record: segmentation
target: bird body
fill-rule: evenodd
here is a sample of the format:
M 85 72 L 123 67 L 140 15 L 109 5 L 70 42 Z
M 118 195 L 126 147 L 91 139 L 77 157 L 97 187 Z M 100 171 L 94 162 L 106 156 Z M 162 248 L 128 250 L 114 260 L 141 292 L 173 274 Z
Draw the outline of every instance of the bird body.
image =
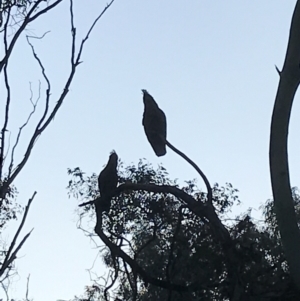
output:
M 144 111 L 142 124 L 143 124 L 146 136 L 154 151 L 157 156 L 162 156 L 166 154 L 166 117 L 163 111 L 159 108 L 157 104 L 153 98 L 146 90 L 142 90 L 143 94 L 144 107 Z
M 99 205 L 102 211 L 104 211 L 108 212 L 110 209 L 111 204 L 111 200 L 115 193 L 117 186 L 118 180 L 117 169 L 118 157 L 116 153 L 112 152 L 110 155 L 108 162 L 106 166 L 101 172 L 99 175 L 98 180 L 98 184 L 101 196 L 100 202 Z

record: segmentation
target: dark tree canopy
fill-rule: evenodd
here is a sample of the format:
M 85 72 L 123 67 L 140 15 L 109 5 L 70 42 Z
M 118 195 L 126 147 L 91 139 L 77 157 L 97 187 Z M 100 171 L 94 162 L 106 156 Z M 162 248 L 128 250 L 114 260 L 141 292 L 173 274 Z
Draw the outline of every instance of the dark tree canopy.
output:
M 229 300 L 231 292 L 235 279 L 229 277 L 226 264 L 227 259 L 221 244 L 216 238 L 209 224 L 204 220 L 193 214 L 185 205 L 183 201 L 168 194 L 139 191 L 127 191 L 112 199 L 110 218 L 104 217 L 103 230 L 115 241 L 127 247 L 127 252 L 147 273 L 153 277 L 181 285 L 195 284 L 194 290 L 190 292 L 178 292 L 165 289 L 146 283 L 119 259 L 112 257 L 109 250 L 103 253 L 104 262 L 114 275 L 118 275 L 119 284 L 116 289 L 109 294 L 112 300 L 117 297 L 121 300 L 131 301 L 158 300 Z M 274 235 L 274 215 L 270 202 L 265 208 L 266 223 L 263 227 L 253 222 L 248 212 L 229 222 L 225 220 L 233 205 L 239 203 L 237 192 L 229 183 L 222 187 L 215 183 L 213 187 L 213 203 L 220 219 L 226 226 L 234 243 L 234 250 L 238 267 L 240 281 L 244 290 L 241 300 L 262 300 L 266 301 L 285 300 L 298 300 L 299 296 L 291 281 L 289 271 L 278 235 Z M 138 165 L 119 169 L 119 184 L 129 182 L 139 184 L 171 185 L 179 188 L 178 183 L 169 179 L 166 170 L 161 166 L 156 170 L 141 160 Z M 71 192 L 82 200 L 88 199 L 95 196 L 96 184 L 96 174 L 89 177 L 84 177 L 82 172 L 77 168 L 77 174 L 72 180 L 69 187 Z M 188 181 L 181 189 L 193 197 L 199 202 L 205 202 L 206 194 L 198 189 L 195 181 Z M 97 300 L 104 300 L 104 290 L 109 284 L 103 285 L 97 284 Z M 83 208 L 88 216 L 94 210 Z
M 143 119 L 142 123 L 148 140 L 157 156 L 162 156 L 166 154 L 166 128 L 167 126 L 166 121 L 166 117 L 163 111 L 159 108 L 157 104 L 153 98 L 146 90 L 142 90 L 143 94 L 144 110 Z

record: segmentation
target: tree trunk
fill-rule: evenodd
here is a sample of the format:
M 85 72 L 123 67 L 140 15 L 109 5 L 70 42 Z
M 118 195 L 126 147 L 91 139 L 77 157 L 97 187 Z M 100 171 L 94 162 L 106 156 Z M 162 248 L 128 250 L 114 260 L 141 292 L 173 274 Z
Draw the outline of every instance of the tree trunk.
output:
M 291 190 L 289 174 L 287 145 L 288 141 L 288 129 L 293 100 L 299 84 L 300 80 L 300 0 L 298 0 L 294 12 L 292 19 L 288 44 L 285 60 L 282 72 L 279 72 L 280 78 L 273 111 L 271 124 L 270 143 L 270 149 L 269 154 L 271 179 L 276 216 L 285 253 L 290 269 L 290 273 L 299 290 L 300 288 L 300 233 L 297 222 Z

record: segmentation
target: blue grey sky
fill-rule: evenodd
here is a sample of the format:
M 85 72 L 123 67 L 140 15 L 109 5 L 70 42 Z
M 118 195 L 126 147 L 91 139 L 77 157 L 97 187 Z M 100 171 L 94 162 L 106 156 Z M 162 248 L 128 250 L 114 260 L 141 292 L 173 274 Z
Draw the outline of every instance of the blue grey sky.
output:
M 212 184 L 216 182 L 222 185 L 229 181 L 238 191 L 243 205 L 236 208 L 233 217 L 252 206 L 254 218 L 260 218 L 259 206 L 272 196 L 269 175 L 268 152 L 270 121 L 278 80 L 275 65 L 281 69 L 285 54 L 291 18 L 296 1 L 232 1 L 226 1 L 116 0 L 99 22 L 86 44 L 82 58 L 83 62 L 79 67 L 67 98 L 55 119 L 36 144 L 31 158 L 15 183 L 20 191 L 18 200 L 24 205 L 34 191 L 38 192 L 30 211 L 24 233 L 34 227 L 32 235 L 20 252 L 17 263 L 19 276 L 15 278 L 10 291 L 10 297 L 21 298 L 25 296 L 27 274 L 31 275 L 29 296 L 35 300 L 51 301 L 59 299 L 69 299 L 82 293 L 85 285 L 90 284 L 87 269 L 91 267 L 97 254 L 93 244 L 77 228 L 76 200 L 68 198 L 66 188 L 68 183 L 67 168 L 79 166 L 87 173 L 99 172 L 107 161 L 109 153 L 114 148 L 124 163 L 137 163 L 139 158 L 145 158 L 155 166 L 162 162 L 173 178 L 178 178 L 180 182 L 198 177 L 197 173 L 179 157 L 168 149 L 166 157 L 156 157 L 145 136 L 141 122 L 143 110 L 141 89 L 147 89 L 154 97 L 167 116 L 168 140 L 194 160 L 202 169 Z M 40 36 L 46 31 L 51 30 L 43 40 L 33 40 L 37 52 L 43 61 L 52 85 L 52 106 L 57 102 L 70 68 L 70 39 L 69 1 L 65 0 L 62 4 L 30 26 L 29 34 Z M 11 81 L 13 92 L 10 129 L 14 139 L 16 131 L 30 111 L 30 81 L 36 98 L 38 91 L 38 81 L 43 79 L 23 36 L 17 44 L 10 63 Z M 297 94 L 292 114 L 289 139 L 289 157 L 292 185 L 296 187 L 299 183 L 299 159 L 300 145 L 298 136 L 300 107 Z M 75 19 L 79 43 L 93 20 L 105 5 L 106 1 L 86 0 L 75 2 Z M 17 156 L 20 160 L 23 155 L 20 147 L 25 146 L 34 126 L 34 119 L 24 134 Z M 17 223 L 8 228 L 3 238 L 10 239 Z M 100 276 L 105 272 L 99 259 L 94 269 Z M 42 96 L 39 109 L 41 113 L 44 98 Z M 198 183 L 201 188 L 206 189 L 200 178 Z

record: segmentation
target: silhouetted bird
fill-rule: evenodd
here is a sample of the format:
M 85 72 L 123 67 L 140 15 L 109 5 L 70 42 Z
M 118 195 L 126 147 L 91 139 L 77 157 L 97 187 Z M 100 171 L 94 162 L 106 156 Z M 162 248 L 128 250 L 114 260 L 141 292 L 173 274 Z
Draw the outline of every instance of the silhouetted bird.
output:
M 101 199 L 99 204 L 97 204 L 102 211 L 106 211 L 107 213 L 110 209 L 112 196 L 113 197 L 114 196 L 118 181 L 117 168 L 118 157 L 116 153 L 113 151 L 110 155 L 108 162 L 106 166 L 101 172 L 98 178 L 98 184 L 101 196 Z
M 153 98 L 146 90 L 142 90 L 143 93 L 144 109 L 143 119 L 142 123 L 148 140 L 157 156 L 162 156 L 166 154 L 166 142 L 165 144 L 166 136 L 166 117 L 163 111 L 159 108 L 157 104 Z

